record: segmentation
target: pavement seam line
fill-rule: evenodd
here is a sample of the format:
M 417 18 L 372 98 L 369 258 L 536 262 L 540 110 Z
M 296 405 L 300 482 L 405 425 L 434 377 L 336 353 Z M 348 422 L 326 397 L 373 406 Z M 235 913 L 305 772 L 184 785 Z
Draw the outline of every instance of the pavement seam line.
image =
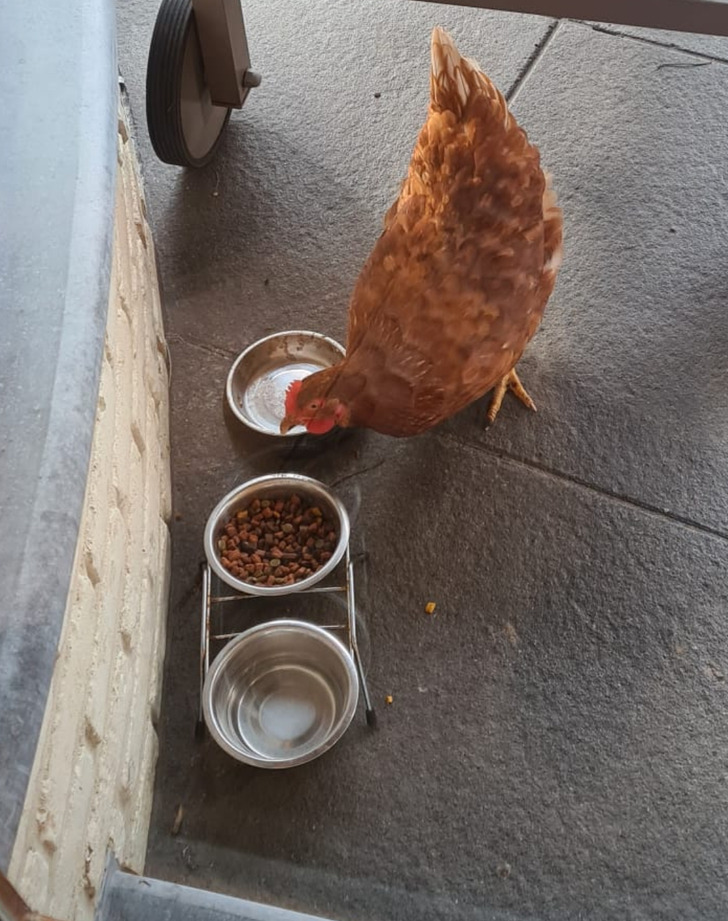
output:
M 728 541 L 728 533 L 712 526 L 658 507 L 630 496 L 597 485 L 575 475 L 556 470 L 538 462 L 514 455 L 504 450 L 493 448 L 465 439 L 453 434 L 442 433 L 439 438 L 470 449 L 487 454 L 505 462 L 544 474 L 557 480 L 582 488 L 603 498 L 611 499 L 628 506 L 710 536 L 715 537 L 723 541 Z
M 332 489 L 349 480 L 373 471 L 381 467 L 387 462 L 388 458 L 386 457 L 370 465 L 362 468 L 357 469 L 347 474 L 340 476 L 328 485 Z
M 510 87 L 504 94 L 504 96 L 509 105 L 514 101 L 524 83 L 539 61 L 547 49 L 553 37 L 560 25 L 560 20 L 556 20 L 549 25 L 540 41 L 536 45 L 534 49 L 517 75 Z
M 621 31 L 617 28 L 612 28 L 582 20 L 567 20 L 572 23 L 586 26 L 599 33 L 615 37 L 626 39 L 658 48 L 662 48 L 701 59 L 707 62 L 713 62 L 723 64 L 728 64 L 728 59 L 707 53 L 685 48 L 672 42 L 664 42 L 644 36 L 640 36 Z M 726 40 L 728 45 L 728 36 Z
M 237 357 L 238 352 L 204 342 L 175 333 L 171 333 L 167 335 L 167 342 L 172 344 L 181 343 L 189 347 L 201 350 L 213 355 L 228 359 Z

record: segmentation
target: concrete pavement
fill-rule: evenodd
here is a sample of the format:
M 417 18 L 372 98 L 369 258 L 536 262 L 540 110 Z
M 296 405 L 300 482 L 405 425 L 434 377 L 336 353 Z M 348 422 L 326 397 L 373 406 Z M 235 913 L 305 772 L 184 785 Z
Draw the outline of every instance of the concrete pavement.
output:
M 728 306 L 724 279 L 728 238 L 728 40 L 614 29 L 615 34 L 572 23 L 407 2 L 249 2 L 244 5 L 252 59 L 265 81 L 231 122 L 217 160 L 199 173 L 158 164 L 145 137 L 143 86 L 156 2 L 120 0 L 121 66 L 131 97 L 161 271 L 173 368 L 174 572 L 156 799 L 146 872 L 154 876 L 341 919 L 428 921 L 438 919 L 723 919 L 728 903 L 727 683 L 728 658 Z M 546 318 L 519 369 L 540 410 L 535 416 L 508 398 L 494 428 L 483 431 L 484 406 L 473 406 L 435 432 L 401 443 L 360 431 L 290 454 L 239 428 L 223 411 L 223 385 L 231 360 L 247 343 L 272 331 L 303 326 L 344 339 L 348 294 L 398 187 L 426 109 L 429 31 L 438 22 L 514 97 L 514 111 L 542 151 L 564 208 L 566 260 Z M 293 771 L 264 773 L 233 763 L 212 744 L 194 741 L 201 537 L 208 511 L 231 486 L 255 473 L 286 468 L 308 472 L 338 486 L 354 514 L 355 548 L 369 551 L 361 583 L 371 686 L 380 709 L 380 732 L 368 733 L 361 714 L 341 743 L 319 761 Z M 179 836 L 170 831 L 179 803 L 186 812 Z M 429 600 L 438 601 L 436 618 L 423 614 Z

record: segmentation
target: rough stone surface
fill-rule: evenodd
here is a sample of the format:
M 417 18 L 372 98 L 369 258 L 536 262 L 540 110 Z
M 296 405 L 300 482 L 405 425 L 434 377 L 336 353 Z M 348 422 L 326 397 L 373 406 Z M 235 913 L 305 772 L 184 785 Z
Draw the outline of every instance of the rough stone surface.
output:
M 168 378 L 155 261 L 135 166 L 135 152 L 121 111 L 123 129 L 119 141 L 110 302 L 86 495 L 65 618 L 37 752 L 10 862 L 9 876 L 34 910 L 56 917 L 81 921 L 92 918 L 109 847 L 129 869 L 143 870 L 158 742 L 154 725 L 159 708 L 170 567 L 170 496 Z
M 509 398 L 495 428 L 483 434 L 481 405 L 436 432 L 401 444 L 360 431 L 292 451 L 240 430 L 223 410 L 224 377 L 239 348 L 267 332 L 300 325 L 344 337 L 346 298 L 399 182 L 426 105 L 428 30 L 439 21 L 506 87 L 515 83 L 550 22 L 410 3 L 306 4 L 245 4 L 253 63 L 265 82 L 233 120 L 219 158 L 205 171 L 191 174 L 155 163 L 143 138 L 144 50 L 155 6 L 138 0 L 121 6 L 122 65 L 136 111 L 165 288 L 173 363 L 174 575 L 158 781 L 147 866 L 151 875 L 337 918 L 415 921 L 495 919 L 723 919 L 728 898 L 724 738 L 728 658 L 726 502 L 725 297 L 718 267 L 726 237 L 724 159 L 728 72 L 720 63 L 690 70 L 658 65 L 695 61 L 691 55 L 572 24 L 559 26 L 516 95 L 515 110 L 542 147 L 566 210 L 566 264 L 542 330 L 523 363 L 523 373 L 541 411 L 533 418 Z M 205 517 L 223 493 L 249 475 L 274 469 L 300 469 L 336 485 L 353 512 L 356 553 L 366 548 L 360 584 L 372 690 L 380 712 L 380 732 L 371 735 L 360 714 L 343 740 L 320 761 L 293 771 L 264 773 L 236 765 L 209 741 L 195 743 L 199 585 L 197 573 Z M 170 831 L 180 803 L 185 813 L 178 837 Z M 438 602 L 436 617 L 423 613 L 430 600 Z
M 341 742 L 326 758 L 293 772 L 266 773 L 236 765 L 210 742 L 193 745 L 197 597 L 189 573 L 177 588 L 186 592 L 173 611 L 175 677 L 170 676 L 157 801 L 147 872 L 284 906 L 345 918 L 480 918 L 483 907 L 532 918 L 634 917 L 721 918 L 728 890 L 720 856 L 726 845 L 723 736 L 726 731 L 725 684 L 728 545 L 723 541 L 511 461 L 499 461 L 440 435 L 389 448 L 378 438 L 338 445 L 337 467 L 347 476 L 359 450 L 361 467 L 380 465 L 341 485 L 369 553 L 366 585 L 359 591 L 370 652 L 370 680 L 381 718 L 378 734 L 368 731 L 361 715 Z M 308 456 L 285 465 L 333 481 L 332 460 Z M 191 523 L 205 515 L 205 503 L 198 493 L 186 505 Z M 403 544 L 385 538 L 418 521 L 414 537 Z M 191 562 L 199 542 L 191 536 L 175 546 Z M 179 803 L 186 811 L 180 838 L 169 836 Z M 423 613 L 428 600 L 439 603 L 435 618 Z

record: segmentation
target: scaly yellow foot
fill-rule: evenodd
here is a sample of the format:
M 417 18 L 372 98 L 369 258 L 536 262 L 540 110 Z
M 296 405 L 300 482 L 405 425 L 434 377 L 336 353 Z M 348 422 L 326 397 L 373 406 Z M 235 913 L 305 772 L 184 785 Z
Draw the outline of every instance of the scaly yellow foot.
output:
M 500 409 L 506 390 L 510 388 L 516 397 L 529 409 L 536 411 L 536 407 L 533 401 L 523 386 L 514 368 L 497 383 L 494 389 L 487 415 L 487 426 L 492 425 L 496 418 Z

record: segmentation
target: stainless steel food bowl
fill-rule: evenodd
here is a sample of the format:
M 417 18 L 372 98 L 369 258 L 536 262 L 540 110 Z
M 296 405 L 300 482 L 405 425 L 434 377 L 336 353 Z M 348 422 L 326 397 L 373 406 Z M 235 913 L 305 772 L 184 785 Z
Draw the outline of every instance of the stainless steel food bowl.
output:
M 349 726 L 357 705 L 359 682 L 353 658 L 343 644 L 325 629 L 304 621 L 280 620 L 253 627 L 229 643 L 216 658 L 207 675 L 203 690 L 203 710 L 206 723 L 213 738 L 229 755 L 244 763 L 265 768 L 284 768 L 299 765 L 316 758 L 332 747 Z
M 263 476 L 249 481 L 228 493 L 215 508 L 208 519 L 204 534 L 204 549 L 209 565 L 219 578 L 235 589 L 246 594 L 269 596 L 283 595 L 303 590 L 320 581 L 333 571 L 344 555 L 349 540 L 350 530 L 348 514 L 343 504 L 325 485 L 314 479 L 302 475 L 281 473 Z M 284 498 L 293 492 L 310 500 L 335 522 L 338 539 L 330 559 L 316 572 L 301 581 L 288 585 L 265 586 L 249 584 L 237 578 L 222 566 L 217 542 L 227 521 L 234 513 L 248 505 L 254 499 L 273 499 Z
M 318 333 L 307 331 L 288 331 L 269 336 L 254 343 L 239 355 L 228 374 L 226 389 L 227 400 L 232 411 L 241 422 L 258 432 L 279 437 L 289 437 L 303 434 L 306 429 L 296 426 L 283 436 L 278 428 L 284 416 L 285 394 L 290 383 L 337 364 L 345 354 L 343 347 L 334 340 Z

